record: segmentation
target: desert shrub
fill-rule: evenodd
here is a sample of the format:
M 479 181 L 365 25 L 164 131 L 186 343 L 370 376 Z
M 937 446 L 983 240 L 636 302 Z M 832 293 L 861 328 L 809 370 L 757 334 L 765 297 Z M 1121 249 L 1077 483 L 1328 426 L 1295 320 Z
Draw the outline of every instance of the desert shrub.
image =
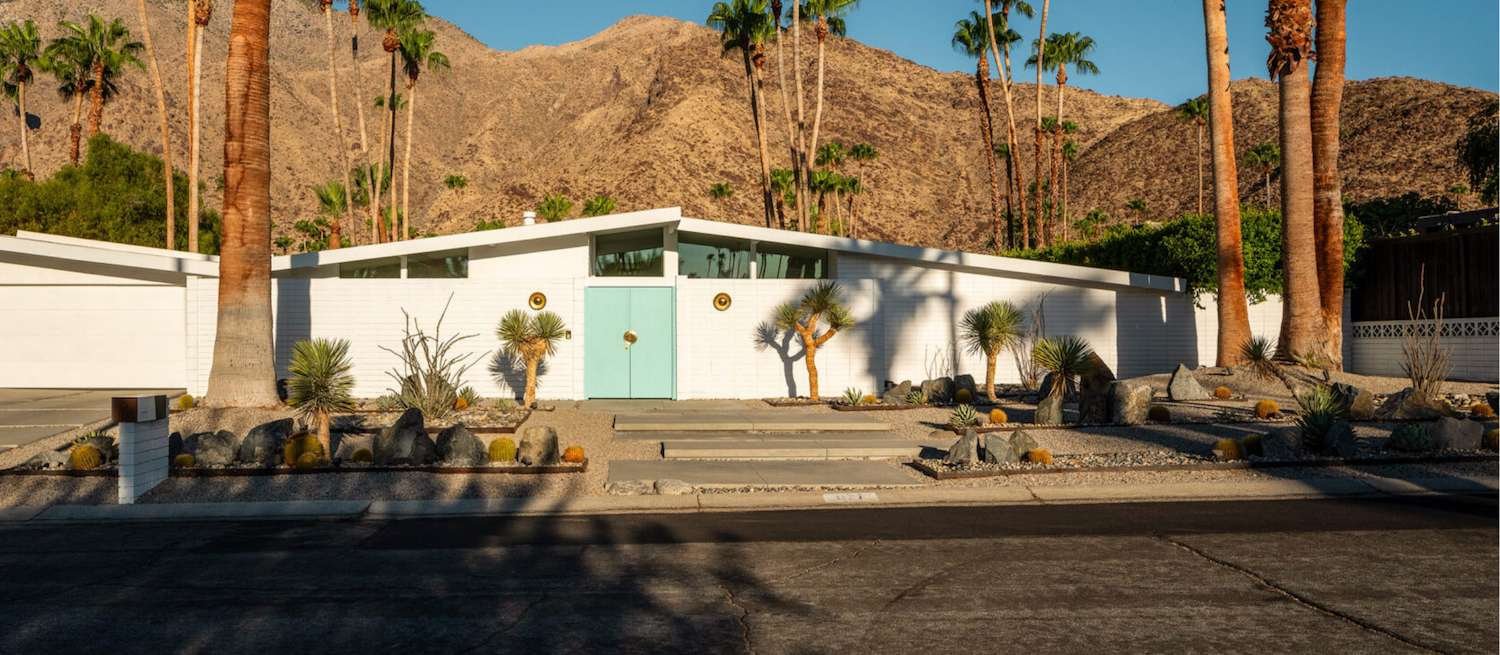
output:
M 1147 416 L 1148 420 L 1156 422 L 1170 422 L 1172 417 L 1170 411 L 1167 407 L 1159 405 L 1153 405 L 1148 410 Z
M 1029 450 L 1026 455 L 1027 462 L 1028 461 L 1045 466 L 1049 466 L 1053 464 L 1053 456 L 1049 449 L 1038 448 Z
M 950 424 L 954 427 L 960 428 L 976 426 L 980 424 L 981 420 L 974 407 L 968 404 L 960 404 L 950 412 Z
M 1472 405 L 1470 409 L 1472 416 L 1479 419 L 1491 419 L 1496 417 L 1496 413 L 1492 407 L 1486 402 L 1479 402 Z
M 1297 398 L 1302 409 L 1295 420 L 1300 433 L 1302 448 L 1312 452 L 1321 452 L 1327 449 L 1330 434 L 1336 425 L 1347 418 L 1347 409 L 1338 397 L 1329 387 L 1318 385 Z
M 1247 457 L 1254 456 L 1264 456 L 1263 442 L 1264 436 L 1260 434 L 1251 434 L 1243 438 L 1240 443 L 1242 454 Z
M 1213 449 L 1214 453 L 1218 459 L 1228 461 L 1244 459 L 1245 455 L 1240 442 L 1234 439 L 1228 438 L 1223 438 L 1216 441 Z
M 479 360 L 473 353 L 455 354 L 454 349 L 463 341 L 478 335 L 455 335 L 444 338 L 442 334 L 442 324 L 452 298 L 451 294 L 430 335 L 403 309 L 405 323 L 399 352 L 381 345 L 382 349 L 400 358 L 402 367 L 388 371 L 388 375 L 396 382 L 397 388 L 390 390 L 398 406 L 403 409 L 416 408 L 429 418 L 443 418 L 451 414 L 455 406 L 464 373 Z
M 353 462 L 363 464 L 370 464 L 373 460 L 373 454 L 369 449 L 361 448 L 354 451 L 351 455 L 350 460 Z
M 183 394 L 177 398 L 176 403 L 178 409 L 184 411 L 189 410 L 195 407 L 196 402 L 193 396 L 189 394 Z
M 989 422 L 993 424 L 1004 424 L 1009 422 L 1009 417 L 1004 410 L 997 408 L 992 408 L 989 413 Z
M 1279 404 L 1276 401 L 1268 399 L 1264 399 L 1257 402 L 1254 407 L 1255 416 L 1260 419 L 1269 419 L 1277 416 L 1280 412 Z
M 104 456 L 98 448 L 90 444 L 82 444 L 72 448 L 69 453 L 69 467 L 74 470 L 90 470 L 99 468 L 104 462 Z
M 846 389 L 843 395 L 843 401 L 845 405 L 854 406 L 862 404 L 865 393 L 860 389 L 851 387 Z
M 393 394 L 386 394 L 376 398 L 374 402 L 376 409 L 383 411 L 395 411 L 401 408 L 399 399 Z
M 1232 398 L 1233 394 L 1232 390 L 1226 386 L 1221 385 L 1214 389 L 1213 394 L 1216 399 L 1223 400 L 1228 400 Z
M 180 453 L 172 459 L 171 464 L 172 468 L 191 468 L 195 466 L 196 462 L 194 455 L 187 453 Z
M 285 442 L 282 449 L 283 461 L 288 467 L 294 467 L 304 455 L 311 455 L 319 460 L 326 454 L 323 446 L 316 435 L 309 433 L 303 433 L 294 436 Z
M 1500 450 L 1500 429 L 1491 428 L 1485 431 L 1482 438 L 1482 447 L 1489 450 Z
M 495 463 L 513 462 L 516 459 L 517 449 L 516 443 L 510 438 L 506 437 L 499 437 L 490 442 L 488 449 L 488 457 L 490 462 Z
M 912 391 L 908 392 L 905 398 L 906 403 L 915 405 L 926 404 L 928 401 L 927 397 L 919 389 L 913 389 Z
M 584 449 L 579 446 L 570 446 L 564 449 L 562 456 L 562 461 L 570 463 L 581 463 L 586 459 Z
M 954 401 L 960 405 L 967 404 L 972 402 L 972 393 L 967 388 L 963 388 L 957 390 L 954 396 Z
M 477 406 L 482 400 L 477 391 L 471 386 L 464 386 L 460 391 L 455 402 L 455 410 L 462 411 Z
M 318 453 L 310 452 L 304 452 L 294 461 L 293 465 L 296 469 L 305 470 L 316 468 L 322 460 Z
M 1417 423 L 1407 423 L 1398 426 L 1394 429 L 1385 444 L 1385 449 L 1401 452 L 1410 452 L 1417 453 L 1435 450 L 1435 443 L 1425 426 Z

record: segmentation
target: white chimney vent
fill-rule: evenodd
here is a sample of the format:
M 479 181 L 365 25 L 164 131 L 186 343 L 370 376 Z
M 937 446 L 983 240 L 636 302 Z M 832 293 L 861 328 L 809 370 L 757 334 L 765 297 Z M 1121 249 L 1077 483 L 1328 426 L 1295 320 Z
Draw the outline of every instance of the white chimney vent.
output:
M 532 211 L 525 211 L 523 214 L 523 220 L 522 224 L 528 226 L 536 224 L 536 212 Z

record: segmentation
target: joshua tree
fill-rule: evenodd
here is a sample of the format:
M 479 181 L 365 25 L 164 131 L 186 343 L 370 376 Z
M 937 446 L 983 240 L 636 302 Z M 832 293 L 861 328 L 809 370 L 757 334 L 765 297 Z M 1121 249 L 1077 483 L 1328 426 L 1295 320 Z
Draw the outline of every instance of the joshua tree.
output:
M 806 292 L 800 300 L 784 303 L 776 308 L 772 322 L 777 329 L 795 331 L 803 344 L 805 365 L 807 370 L 809 386 L 809 398 L 819 400 L 818 372 L 816 366 L 816 351 L 838 333 L 854 326 L 854 321 L 844 302 L 842 291 L 836 282 L 825 281 Z M 827 329 L 820 332 L 825 320 Z
M 199 246 L 200 196 L 199 186 L 201 142 L 201 74 L 202 46 L 206 27 L 211 19 L 213 8 L 212 0 L 188 0 L 188 43 L 187 56 L 189 95 L 188 127 L 189 157 L 188 180 L 188 248 L 190 252 L 198 252 Z M 345 170 L 350 167 L 345 162 Z
M 1203 0 L 1208 74 L 1209 117 L 1215 193 L 1216 265 L 1218 280 L 1216 366 L 1230 366 L 1240 361 L 1236 347 L 1251 337 L 1244 283 L 1245 271 L 1242 241 L 1238 176 L 1235 159 L 1226 18 L 1224 0 Z
M 776 35 L 776 26 L 767 9 L 766 0 L 733 0 L 715 3 L 707 20 L 709 26 L 720 31 L 721 52 L 726 55 L 738 49 L 742 57 L 746 80 L 750 90 L 751 111 L 759 155 L 764 220 L 767 227 L 773 226 L 775 212 L 770 183 L 770 166 L 765 125 L 765 116 L 761 77 L 765 58 L 764 49 L 766 42 Z
M 276 390 L 271 310 L 270 253 L 270 85 L 269 62 L 270 0 L 235 0 L 226 64 L 226 77 L 223 241 L 221 250 L 216 337 L 205 405 L 212 407 L 272 407 L 280 403 Z
M 334 413 L 352 410 L 355 404 L 351 393 L 355 380 L 350 373 L 352 366 L 348 356 L 349 342 L 341 339 L 333 340 L 320 338 L 295 342 L 288 370 L 290 377 L 287 383 L 288 404 L 313 423 L 317 438 L 326 453 L 331 455 L 330 430 L 331 418 Z
M 532 407 L 536 399 L 536 383 L 538 369 L 544 358 L 555 354 L 558 341 L 565 337 L 567 329 L 562 319 L 555 313 L 548 311 L 532 313 L 517 308 L 506 313 L 502 318 L 497 329 L 497 335 L 502 344 L 502 352 L 509 357 L 522 359 L 525 367 L 525 383 L 522 401 L 525 406 Z
M 1310 84 L 1308 67 L 1312 54 L 1313 37 L 1311 0 L 1270 0 L 1266 16 L 1267 40 L 1271 46 L 1267 64 L 1270 75 L 1279 82 L 1280 99 L 1279 136 L 1283 165 L 1282 185 L 1283 315 L 1277 344 L 1279 357 L 1287 359 L 1320 352 L 1324 332 L 1318 282 L 1314 224 L 1313 161 L 1310 115 Z
M 1340 115 L 1344 85 L 1346 31 L 1345 26 L 1346 0 L 1318 0 L 1316 7 L 1316 41 L 1317 65 L 1311 95 L 1310 118 L 1313 161 L 1314 222 L 1317 274 L 1323 324 L 1321 343 L 1323 360 L 1336 370 L 1342 370 L 1342 343 L 1344 264 L 1342 189 L 1338 163 L 1339 151 Z
M 954 49 L 976 60 L 975 83 L 978 101 L 976 108 L 978 115 L 978 124 L 990 185 L 992 236 L 996 251 L 1000 249 L 1001 239 L 1000 183 L 995 150 L 994 130 L 989 95 L 989 79 L 988 48 L 991 41 L 987 20 L 977 12 L 971 11 L 969 17 L 958 21 L 951 42 Z
M 1024 320 L 1021 312 L 1008 302 L 994 301 L 981 307 L 970 310 L 962 317 L 961 330 L 966 347 L 971 354 L 982 353 L 986 356 L 986 393 L 992 402 L 996 401 L 995 383 L 996 367 L 999 353 L 1019 343 Z
M 408 93 L 406 127 L 406 142 L 402 168 L 402 212 L 403 218 L 401 231 L 403 239 L 411 239 L 409 203 L 410 199 L 409 175 L 411 160 L 411 147 L 415 134 L 413 129 L 414 115 L 417 97 L 417 82 L 424 68 L 428 70 L 444 70 L 450 68 L 450 63 L 445 54 L 434 49 L 435 34 L 429 30 L 408 30 L 401 33 L 399 39 L 399 49 L 407 82 L 406 88 Z
M 538 205 L 536 211 L 539 217 L 548 222 L 555 222 L 564 220 L 572 213 L 573 203 L 559 193 L 548 194 Z
M 1204 95 L 1184 102 L 1176 108 L 1176 113 L 1179 119 L 1192 124 L 1196 128 L 1197 140 L 1197 147 L 1196 152 L 1198 187 L 1197 192 L 1197 213 L 1201 215 L 1204 211 L 1203 143 L 1204 131 L 1209 113 L 1208 98 Z
M 614 213 L 616 209 L 616 201 L 610 196 L 601 194 L 593 197 L 585 201 L 582 210 L 582 216 L 587 217 L 592 217 L 608 215 Z
M 1039 404 L 1039 415 L 1043 405 L 1054 406 L 1060 411 L 1066 392 L 1076 386 L 1075 380 L 1080 376 L 1089 373 L 1093 366 L 1094 353 L 1086 341 L 1075 336 L 1046 337 L 1036 343 L 1033 352 L 1033 360 L 1041 368 L 1052 374 L 1053 380 L 1047 396 Z
M 1271 208 L 1271 174 L 1280 167 L 1280 150 L 1275 142 L 1265 142 L 1252 147 L 1245 153 L 1245 164 L 1260 171 L 1263 178 L 1264 198 L 1264 207 Z
M 18 114 L 18 126 L 25 174 L 29 177 L 33 175 L 32 157 L 30 152 L 27 119 L 27 91 L 34 78 L 34 73 L 40 62 L 40 39 L 34 21 L 29 19 L 19 23 L 13 21 L 0 28 L 0 79 L 7 88 L 14 89 Z

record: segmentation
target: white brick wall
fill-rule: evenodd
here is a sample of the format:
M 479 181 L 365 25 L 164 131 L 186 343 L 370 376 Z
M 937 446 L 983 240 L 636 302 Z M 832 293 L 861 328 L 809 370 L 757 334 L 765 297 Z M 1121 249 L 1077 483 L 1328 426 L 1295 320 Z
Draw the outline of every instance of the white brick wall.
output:
M 119 424 L 119 454 L 118 503 L 130 504 L 167 478 L 169 469 L 168 419 L 163 419 L 147 422 L 123 422 Z
M 1500 318 L 1468 318 L 1444 320 L 1443 345 L 1449 350 L 1452 367 L 1450 379 L 1493 382 L 1500 378 L 1500 348 L 1497 344 L 1497 328 Z M 1353 322 L 1350 342 L 1352 353 L 1351 369 L 1364 374 L 1402 376 L 1402 334 L 1414 325 L 1412 321 Z

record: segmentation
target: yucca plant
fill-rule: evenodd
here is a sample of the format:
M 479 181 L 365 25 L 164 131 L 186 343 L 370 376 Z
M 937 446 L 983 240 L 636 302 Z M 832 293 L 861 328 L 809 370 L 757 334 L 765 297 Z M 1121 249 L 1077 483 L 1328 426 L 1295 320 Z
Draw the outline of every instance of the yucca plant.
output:
M 995 380 L 998 355 L 1006 349 L 1015 347 L 1021 342 L 1024 319 L 1022 313 L 1008 302 L 995 301 L 969 311 L 963 317 L 961 323 L 961 334 L 968 352 L 972 354 L 983 353 L 986 358 L 986 393 L 992 402 L 996 399 Z
M 454 409 L 463 375 L 484 355 L 472 353 L 455 354 L 454 350 L 463 341 L 479 335 L 473 334 L 442 337 L 441 328 L 448 307 L 446 303 L 431 335 L 426 334 L 420 324 L 403 311 L 406 320 L 400 351 L 381 346 L 382 349 L 399 357 L 402 363 L 401 369 L 393 369 L 387 373 L 396 383 L 396 388 L 389 390 L 402 409 L 417 408 L 427 417 L 440 418 L 448 416 Z
M 355 405 L 351 392 L 356 379 L 350 374 L 352 367 L 348 354 L 349 341 L 318 338 L 296 342 L 293 346 L 287 385 L 288 404 L 297 409 L 302 416 L 314 424 L 318 442 L 322 445 L 324 453 L 332 453 L 330 429 L 332 413 L 352 410 Z
M 476 407 L 482 399 L 476 390 L 471 386 L 464 386 L 459 392 L 456 404 L 456 408 L 460 410 L 469 409 Z
M 976 426 L 981 423 L 981 418 L 973 406 L 966 404 L 960 404 L 950 412 L 950 425 L 956 428 L 963 428 Z
M 1086 340 L 1073 336 L 1046 337 L 1037 342 L 1032 354 L 1033 359 L 1039 367 L 1053 374 L 1054 382 L 1048 395 L 1065 395 L 1068 389 L 1075 388 L 1075 381 L 1078 377 L 1091 371 L 1094 352 Z
M 815 361 L 817 350 L 840 331 L 851 328 L 854 324 L 853 317 L 844 303 L 842 291 L 836 282 L 825 281 L 806 292 L 800 300 L 782 304 L 774 312 L 773 323 L 777 329 L 794 331 L 802 341 L 809 384 L 809 398 L 819 400 L 818 375 Z M 826 330 L 820 331 L 826 323 Z
M 1252 337 L 1241 346 L 1240 354 L 1242 359 L 1254 375 L 1267 380 L 1274 378 L 1280 381 L 1295 398 L 1297 394 L 1296 389 L 1280 364 L 1275 359 L 1276 345 L 1274 340 L 1264 337 Z
M 1324 452 L 1329 446 L 1329 437 L 1336 425 L 1347 418 L 1347 410 L 1343 402 L 1327 385 L 1317 385 L 1297 398 L 1301 410 L 1295 421 L 1301 436 L 1301 445 L 1305 450 L 1317 453 Z
M 525 383 L 522 400 L 525 407 L 532 407 L 535 403 L 537 372 L 544 358 L 556 354 L 557 342 L 566 337 L 567 329 L 561 317 L 550 311 L 531 313 L 525 310 L 512 309 L 503 316 L 497 329 L 497 335 L 502 344 L 502 351 L 508 356 L 522 359 L 525 367 Z
M 857 406 L 861 404 L 865 395 L 863 391 L 856 388 L 851 387 L 846 389 L 843 396 L 844 404 L 851 406 Z

